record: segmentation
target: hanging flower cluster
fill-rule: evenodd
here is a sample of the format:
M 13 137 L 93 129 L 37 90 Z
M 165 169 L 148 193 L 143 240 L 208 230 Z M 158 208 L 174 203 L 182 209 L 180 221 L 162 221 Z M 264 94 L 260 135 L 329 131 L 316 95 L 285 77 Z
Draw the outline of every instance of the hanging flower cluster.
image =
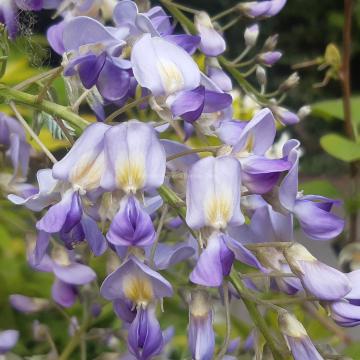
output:
M 163 299 L 181 295 L 188 307 L 188 341 L 191 358 L 197 360 L 236 359 L 236 345 L 227 337 L 218 351 L 213 327 L 214 305 L 219 297 L 229 318 L 229 302 L 242 298 L 257 327 L 257 334 L 262 333 L 275 359 L 285 358 L 290 352 L 296 360 L 324 359 L 301 323 L 286 309 L 261 300 L 261 294 L 272 291 L 321 303 L 341 327 L 360 324 L 360 283 L 358 271 L 345 274 L 321 262 L 294 239 L 293 228 L 295 220 L 306 236 L 317 241 L 333 239 L 343 231 L 344 221 L 331 210 L 339 201 L 315 195 L 304 195 L 298 185 L 300 143 L 294 139 L 287 140 L 278 152 L 274 151 L 277 123 L 294 124 L 309 111 L 305 107 L 297 114 L 283 107 L 278 99 L 266 96 L 267 77 L 265 68 L 273 66 L 283 55 L 276 50 L 277 36 L 270 37 L 250 62 L 249 75 L 255 74 L 261 90 L 244 88 L 259 106 L 249 122 L 234 118 L 231 75 L 237 81 L 242 60 L 258 43 L 259 27 L 257 21 L 277 15 L 285 4 L 286 0 L 253 1 L 239 4 L 232 10 L 251 21 L 244 34 L 245 51 L 231 63 L 222 56 L 227 47 L 223 32 L 206 12 L 196 12 L 193 24 L 172 2 L 164 1 L 174 13 L 184 15 L 178 19 L 189 31 L 180 34 L 176 25 L 161 7 L 146 8 L 146 2 L 93 0 L 85 1 L 7 1 L 0 5 L 0 20 L 6 24 L 10 37 L 16 36 L 16 8 L 28 10 L 55 9 L 62 20 L 49 28 L 47 35 L 52 49 L 62 56 L 63 77 L 85 96 L 92 93 L 91 107 L 98 121 L 87 126 L 64 157 L 50 167 L 37 171 L 37 186 L 25 183 L 18 175 L 26 176 L 30 153 L 24 131 L 17 120 L 4 114 L 0 115 L 0 148 L 13 165 L 13 193 L 7 196 L 10 201 L 36 212 L 37 240 L 28 244 L 28 262 L 34 270 L 53 273 L 52 299 L 65 309 L 87 296 L 94 319 L 99 315 L 99 308 L 104 299 L 112 302 L 114 311 L 127 335 L 128 352 L 120 359 L 140 359 L 167 358 L 166 346 L 171 340 L 171 329 L 161 329 L 157 310 L 169 311 Z M 14 308 L 25 313 L 33 313 L 49 307 L 49 301 L 15 294 L 9 299 Z M 89 264 L 88 248 L 95 257 L 116 257 L 116 266 L 109 265 L 110 272 L 98 290 L 96 273 Z M 260 306 L 279 312 L 279 331 L 284 338 L 275 340 L 260 323 Z M 152 114 L 148 117 L 115 122 L 117 114 L 106 117 L 109 108 L 127 108 L 130 103 Z M 0 333 L 0 353 L 8 351 L 16 342 L 19 333 L 10 330 Z M 294 74 L 279 86 L 278 94 L 284 94 L 298 83 L 298 76 Z M 173 276 L 180 263 L 185 264 L 185 284 L 179 284 Z M 191 149 L 191 138 L 206 143 L 210 141 L 215 145 Z M 266 285 L 246 276 L 248 271 L 270 281 Z M 173 129 L 179 141 L 164 139 Z M 252 338 L 242 351 L 253 351 Z M 199 57 L 205 58 L 205 65 L 199 65 Z

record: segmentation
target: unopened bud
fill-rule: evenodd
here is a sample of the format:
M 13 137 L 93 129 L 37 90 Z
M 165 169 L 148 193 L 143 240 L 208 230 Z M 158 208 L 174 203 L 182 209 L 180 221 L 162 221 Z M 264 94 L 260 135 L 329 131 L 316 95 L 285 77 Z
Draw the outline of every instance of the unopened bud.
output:
M 47 326 L 43 324 L 42 324 L 37 320 L 35 320 L 32 325 L 32 330 L 34 339 L 37 341 L 44 341 L 47 339 L 47 335 L 49 330 Z
M 255 46 L 256 43 L 259 35 L 259 28 L 258 24 L 254 24 L 248 27 L 247 27 L 244 33 L 244 35 L 245 43 L 247 47 L 251 47 Z
M 261 2 L 251 1 L 249 2 L 242 3 L 238 5 L 238 10 L 243 14 L 251 18 L 265 16 L 269 9 L 271 5 L 268 1 Z
M 29 314 L 34 313 L 36 313 L 45 310 L 49 308 L 50 304 L 49 300 L 40 298 L 33 298 L 18 294 L 12 294 L 14 295 L 10 295 L 9 302 L 10 300 L 10 305 L 16 310 L 20 312 Z
M 298 111 L 297 114 L 300 119 L 301 120 L 307 117 L 312 111 L 311 106 L 309 105 L 304 105 L 306 106 L 302 106 Z
M 282 56 L 282 53 L 279 51 L 267 51 L 269 52 L 260 53 L 258 56 L 258 61 L 264 65 L 267 66 L 271 66 L 275 64 Z
M 276 47 L 278 43 L 278 33 L 267 38 L 265 42 L 263 47 L 264 51 L 273 51 Z
M 280 329 L 283 334 L 290 337 L 300 339 L 305 338 L 308 336 L 306 331 L 303 325 L 297 320 L 295 316 L 287 312 L 283 312 L 285 313 L 280 314 L 278 320 Z
M 267 82 L 267 76 L 266 71 L 262 66 L 258 65 L 257 64 L 256 71 L 256 77 L 258 82 L 261 86 L 265 86 Z
M 274 110 L 278 119 L 282 124 L 287 125 L 293 125 L 299 122 L 300 120 L 299 116 L 295 113 L 285 108 L 281 107 L 276 107 Z
M 300 78 L 297 72 L 295 72 L 292 74 L 280 85 L 279 90 L 283 92 L 285 92 L 295 87 L 299 84 Z
M 207 316 L 211 310 L 211 306 L 210 297 L 208 293 L 204 291 L 200 290 L 199 291 L 195 291 L 191 293 L 190 312 L 191 316 L 197 317 L 201 317 L 202 318 Z

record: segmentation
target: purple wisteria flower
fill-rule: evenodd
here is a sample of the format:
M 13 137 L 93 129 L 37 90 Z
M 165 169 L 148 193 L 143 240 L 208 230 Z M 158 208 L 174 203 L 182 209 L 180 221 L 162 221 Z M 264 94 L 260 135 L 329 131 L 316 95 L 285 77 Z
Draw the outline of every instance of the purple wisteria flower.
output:
M 193 360 L 194 359 L 211 360 L 213 357 L 215 346 L 215 334 L 213 328 L 213 312 L 211 306 L 210 298 L 209 294 L 204 291 L 198 290 L 191 293 L 191 301 L 189 307 L 189 320 L 188 335 L 189 345 Z
M 240 205 L 241 168 L 239 162 L 235 159 L 228 156 L 222 157 L 207 157 L 196 162 L 190 169 L 188 175 L 186 198 L 187 208 L 186 221 L 189 226 L 194 229 L 199 229 L 205 226 L 209 226 L 215 229 L 224 229 L 229 225 L 240 225 L 244 222 L 244 218 L 241 212 Z
M 55 302 L 64 307 L 71 307 L 76 301 L 78 294 L 77 286 L 89 284 L 96 279 L 96 273 L 89 267 L 80 263 L 75 261 L 75 254 L 61 248 L 57 248 L 53 257 L 51 257 L 45 253 L 39 262 L 37 260 L 34 254 L 29 253 L 29 264 L 36 270 L 43 272 L 51 272 L 55 275 L 55 280 L 52 287 L 52 296 Z
M 30 146 L 26 140 L 26 136 L 24 130 L 17 120 L 5 114 L 0 112 L 0 151 L 4 152 L 11 162 L 13 167 L 13 179 L 20 174 L 24 177 L 26 177 L 28 171 L 28 167 L 30 154 Z
M 155 301 L 164 297 L 170 297 L 174 294 L 171 285 L 166 279 L 143 263 L 134 256 L 130 256 L 122 265 L 105 279 L 100 290 L 102 296 L 109 300 L 113 300 L 117 314 L 126 319 L 130 322 L 128 336 L 128 346 L 130 353 L 134 355 L 137 359 L 149 359 L 153 356 L 160 353 L 164 344 L 163 334 L 155 314 Z M 136 309 L 136 314 L 131 314 L 131 309 Z
M 144 210 L 142 208 L 138 200 L 133 196 L 129 196 L 122 199 L 119 212 L 116 215 L 111 223 L 107 236 L 108 241 L 114 245 L 119 246 L 142 246 L 142 247 L 151 245 L 154 241 L 156 236 L 154 227 L 150 215 Z
M 265 18 L 274 16 L 278 14 L 286 4 L 287 0 L 263 0 L 261 1 L 254 1 L 242 3 L 239 5 L 239 9 L 245 14 L 250 17 L 265 17 Z
M 121 189 L 126 193 L 136 193 L 136 191 L 149 190 L 155 189 L 163 184 L 164 180 L 166 165 L 166 156 L 165 151 L 157 136 L 156 132 L 151 125 L 132 120 L 125 123 L 112 127 L 106 132 L 105 139 L 105 156 L 107 169 L 101 182 L 101 187 L 107 190 Z
M 46 299 L 30 297 L 19 294 L 12 294 L 9 298 L 10 305 L 15 309 L 20 312 L 28 314 L 31 314 L 39 312 L 49 308 L 50 306 L 50 301 Z
M 288 173 L 281 183 L 279 190 L 279 199 L 281 204 L 285 209 L 294 214 L 299 221 L 302 229 L 307 236 L 316 240 L 327 240 L 336 237 L 343 231 L 344 225 L 344 220 L 331 213 L 332 205 L 340 205 L 339 201 L 320 196 L 312 195 L 304 195 L 298 192 L 298 167 L 300 154 L 299 149 L 299 142 L 296 140 L 289 140 L 284 146 L 283 152 L 287 160 L 291 162 L 292 166 Z
M 0 331 L 0 355 L 5 354 L 11 350 L 16 344 L 19 338 L 19 332 L 16 330 L 3 330 L 5 331 Z
M 136 79 L 141 86 L 149 90 L 153 96 L 150 101 L 150 105 L 160 116 L 166 120 L 174 118 L 181 118 L 191 123 L 198 119 L 203 112 L 207 113 L 218 111 L 230 105 L 231 101 L 231 97 L 227 94 L 210 90 L 201 84 L 201 74 L 197 65 L 190 55 L 181 47 L 163 38 L 155 37 L 145 34 L 134 44 L 131 55 L 132 70 Z
M 321 262 L 312 255 L 302 244 L 295 243 L 285 250 L 285 257 L 289 264 L 292 271 L 301 279 L 302 283 L 307 291 L 322 300 L 333 301 L 342 299 L 351 291 L 352 287 L 350 280 L 345 274 Z M 327 282 L 323 280 L 327 278 Z
M 282 173 L 290 169 L 291 163 L 285 157 L 281 159 L 274 159 L 268 158 L 265 154 L 273 144 L 276 135 L 275 120 L 269 109 L 263 109 L 255 114 L 252 120 L 248 122 L 232 121 L 223 121 L 217 130 L 217 133 L 222 140 L 233 147 L 232 152 L 235 157 L 240 161 L 242 169 L 242 183 L 251 193 L 262 194 L 269 192 L 275 185 L 278 181 Z
M 195 26 L 201 39 L 199 47 L 200 49 L 205 55 L 214 57 L 219 55 L 223 53 L 226 49 L 226 43 L 222 36 L 219 32 L 215 30 L 209 15 L 205 12 L 199 12 L 195 17 Z
M 294 316 L 287 312 L 285 312 L 279 316 L 279 327 L 283 334 L 289 348 L 295 360 L 323 360 L 323 357 L 321 356 L 309 337 L 305 329 L 301 323 Z

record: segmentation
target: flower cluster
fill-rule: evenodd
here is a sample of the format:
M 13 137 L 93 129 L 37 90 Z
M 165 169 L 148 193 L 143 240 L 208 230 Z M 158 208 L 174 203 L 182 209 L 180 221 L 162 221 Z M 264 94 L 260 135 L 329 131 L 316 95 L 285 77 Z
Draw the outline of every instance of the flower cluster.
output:
M 171 339 L 171 329 L 162 330 L 157 317 L 157 307 L 163 308 L 163 299 L 175 296 L 182 286 L 165 278 L 178 263 L 187 263 L 184 298 L 189 307 L 188 343 L 192 359 L 211 360 L 216 352 L 213 324 L 215 295 L 217 290 L 228 313 L 230 300 L 240 297 L 258 306 L 265 306 L 257 296 L 271 287 L 272 291 L 294 296 L 301 294 L 329 309 L 334 321 L 343 326 L 354 326 L 360 323 L 359 306 L 358 271 L 345 274 L 319 261 L 294 239 L 293 224 L 296 219 L 306 237 L 319 241 L 335 238 L 343 231 L 344 221 L 331 211 L 338 201 L 315 195 L 304 195 L 298 187 L 300 144 L 296 139 L 287 140 L 275 156 L 274 147 L 277 123 L 292 124 L 300 120 L 298 115 L 284 108 L 274 100 L 260 106 L 250 121 L 235 119 L 233 113 L 232 81 L 222 65 L 232 70 L 257 43 L 259 28 L 257 22 L 248 26 L 244 32 L 245 50 L 232 64 L 221 57 L 227 46 L 222 31 L 205 12 L 196 12 L 192 33 L 177 33 L 177 28 L 162 7 L 140 8 L 134 1 L 17 1 L 0 5 L 0 20 L 6 21 L 11 37 L 15 35 L 13 15 L 8 11 L 15 11 L 15 5 L 22 9 L 56 8 L 63 20 L 49 28 L 47 35 L 50 45 L 62 57 L 63 75 L 85 93 L 96 94 L 92 107 L 98 121 L 88 125 L 64 157 L 50 168 L 38 170 L 38 187 L 18 181 L 19 170 L 26 176 L 30 152 L 24 132 L 16 120 L 5 115 L 0 116 L 0 149 L 8 155 L 14 168 L 14 179 L 19 183 L 16 192 L 7 196 L 10 201 L 41 214 L 36 224 L 38 235 L 35 243 L 28 242 L 28 262 L 34 270 L 53 273 L 52 299 L 66 309 L 88 294 L 93 306 L 93 317 L 98 316 L 99 296 L 112 302 L 115 314 L 122 320 L 122 329 L 127 332 L 128 353 L 122 358 L 145 360 L 163 354 L 165 346 Z M 295 360 L 323 359 L 300 322 L 287 310 L 278 307 L 280 330 Z M 274 65 L 282 55 L 275 50 L 276 38 L 271 36 L 251 62 L 262 89 L 255 100 L 264 95 L 267 78 L 265 68 Z M 275 16 L 287 1 L 272 0 L 242 3 L 235 10 L 253 21 Z M 112 122 L 105 116 L 109 107 L 122 107 L 130 101 L 152 112 L 151 118 Z M 96 284 L 97 275 L 87 262 L 89 256 L 87 248 L 96 256 L 112 255 L 117 262 L 98 290 Z M 32 313 L 51 306 L 48 301 L 15 294 L 11 297 L 11 305 L 21 312 Z M 272 281 L 265 286 L 249 278 L 242 282 L 238 275 L 238 265 Z M 0 333 L 0 353 L 9 350 L 19 335 L 10 331 Z M 186 142 L 195 134 L 202 142 L 213 141 L 216 145 L 193 149 Z M 235 350 L 228 340 L 218 354 L 219 359 L 236 359 L 230 353 Z M 298 75 L 291 75 L 278 89 L 279 94 L 286 92 L 298 82 Z M 179 141 L 164 139 L 174 129 Z M 204 67 L 197 62 L 199 54 L 207 59 Z M 112 26 L 106 25 L 103 18 L 111 18 Z

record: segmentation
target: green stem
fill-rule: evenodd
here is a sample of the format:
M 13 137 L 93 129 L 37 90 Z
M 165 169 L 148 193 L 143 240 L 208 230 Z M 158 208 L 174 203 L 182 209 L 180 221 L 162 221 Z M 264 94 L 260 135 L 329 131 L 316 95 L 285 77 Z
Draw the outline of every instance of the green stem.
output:
M 33 108 L 38 110 L 43 111 L 53 116 L 56 116 L 70 123 L 74 126 L 78 127 L 79 129 L 83 129 L 91 123 L 88 122 L 78 115 L 69 110 L 67 107 L 44 100 L 38 103 L 37 101 L 38 97 L 35 95 L 28 94 L 10 87 L 0 84 L 0 97 L 4 97 L 8 101 L 13 101 L 16 103 L 27 105 Z
M 194 153 L 209 152 L 213 153 L 220 149 L 221 146 L 210 146 L 208 147 L 198 148 L 187 150 L 186 151 L 175 154 L 168 157 L 167 156 L 167 161 L 171 161 L 177 158 L 178 158 L 189 155 Z
M 150 257 L 150 263 L 153 268 L 155 264 L 154 261 L 155 255 L 158 244 L 163 226 L 165 221 L 165 217 L 166 217 L 168 211 L 168 207 L 166 203 L 163 207 L 161 215 L 159 221 L 156 233 L 156 237 L 153 245 L 152 245 Z
M 71 355 L 79 345 L 84 334 L 88 328 L 90 324 L 90 323 L 89 319 L 87 322 L 83 324 L 70 340 L 64 350 L 59 357 L 58 360 L 65 360 L 69 359 Z
M 250 315 L 255 325 L 263 335 L 270 349 L 275 360 L 287 359 L 287 354 L 288 352 L 281 349 L 272 335 L 272 331 L 269 329 L 263 316 L 259 311 L 255 303 L 245 296 L 242 296 L 246 290 L 241 280 L 238 276 L 235 271 L 232 271 L 230 275 L 230 280 L 236 290 L 242 298 L 242 300 Z
M 105 120 L 106 123 L 110 122 L 120 115 L 132 108 L 145 102 L 148 100 L 149 100 L 150 96 L 144 96 L 146 97 L 142 97 L 131 102 L 119 109 L 114 112 L 108 116 Z

